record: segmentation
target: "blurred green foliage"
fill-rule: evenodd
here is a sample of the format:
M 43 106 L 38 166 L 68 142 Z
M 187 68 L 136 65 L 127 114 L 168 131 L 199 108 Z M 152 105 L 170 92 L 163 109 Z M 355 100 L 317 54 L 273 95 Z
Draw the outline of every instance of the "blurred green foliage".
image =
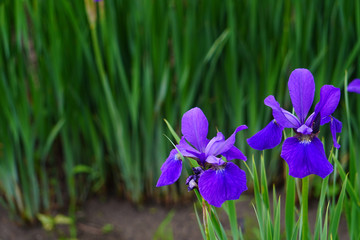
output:
M 1 201 L 13 215 L 32 222 L 39 211 L 48 211 L 52 208 L 69 203 L 72 210 L 92 192 L 100 193 L 109 192 L 118 194 L 138 203 L 149 197 L 163 201 L 176 201 L 186 190 L 183 176 L 178 185 L 156 190 L 155 186 L 162 165 L 172 147 L 163 134 L 169 135 L 164 118 L 180 133 L 180 120 L 183 113 L 195 105 L 202 108 L 210 122 L 210 135 L 214 135 L 217 128 L 228 135 L 240 124 L 249 125 L 248 132 L 239 134 L 237 144 L 249 157 L 255 153 L 255 163 L 260 164 L 259 153 L 247 147 L 245 139 L 255 133 L 271 120 L 271 112 L 262 102 L 267 95 L 274 94 L 286 110 L 291 106 L 287 90 L 287 81 L 291 71 L 299 67 L 309 68 L 314 75 L 317 87 L 315 101 L 323 84 L 330 84 L 343 88 L 346 69 L 349 78 L 359 77 L 360 25 L 360 1 L 273 1 L 247 0 L 243 1 L 187 0 L 105 0 L 96 4 L 92 1 L 5 0 L 0 2 L 0 186 Z M 340 161 L 346 165 L 350 154 L 354 160 L 359 154 L 355 148 L 348 149 L 359 142 L 360 97 L 349 94 L 350 116 L 348 123 L 343 100 L 334 115 L 345 124 L 341 138 Z M 266 153 L 269 182 L 282 180 L 283 161 L 279 161 L 279 147 Z M 321 135 L 328 135 L 330 131 L 323 126 Z M 327 154 L 331 142 L 327 141 Z M 349 139 L 349 128 L 352 134 Z

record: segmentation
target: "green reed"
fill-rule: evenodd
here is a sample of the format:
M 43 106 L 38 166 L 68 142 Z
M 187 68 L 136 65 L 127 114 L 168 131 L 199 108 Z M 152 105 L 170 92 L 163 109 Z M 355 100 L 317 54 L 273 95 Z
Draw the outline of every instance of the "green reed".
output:
M 315 2 L 311 1 L 206 1 L 182 1 L 108 0 L 95 4 L 91 1 L 74 1 L 2 0 L 0 4 L 0 183 L 1 201 L 14 216 L 33 221 L 37 213 L 69 203 L 74 207 L 91 193 L 116 193 L 134 202 L 143 202 L 148 196 L 163 202 L 174 202 L 186 193 L 185 188 L 177 186 L 154 189 L 161 166 L 171 146 L 163 135 L 168 133 L 162 119 L 166 118 L 178 133 L 180 116 L 191 107 L 198 106 L 205 110 L 216 126 L 225 130 L 224 135 L 240 123 L 246 123 L 249 127 L 247 138 L 271 120 L 271 110 L 265 108 L 262 101 L 267 95 L 276 94 L 283 107 L 291 104 L 286 92 L 287 74 L 296 67 L 308 67 L 314 74 L 317 85 L 328 84 L 343 88 L 344 73 L 347 69 L 349 80 L 360 75 L 358 70 L 360 45 L 360 6 L 358 2 L 344 1 Z M 357 146 L 359 110 L 360 100 L 352 95 L 349 99 L 352 136 L 344 129 L 341 135 L 342 145 L 338 160 L 347 168 L 359 153 L 353 146 Z M 268 183 L 284 181 L 284 177 L 279 172 L 279 147 L 264 154 Z M 254 154 L 256 167 L 261 166 L 260 155 L 241 142 L 240 147 L 250 156 Z M 345 123 L 346 111 L 342 100 L 343 110 L 336 113 L 336 117 Z M 357 189 L 356 174 L 350 174 L 351 189 Z M 353 202 L 345 200 L 345 207 Z M 353 156 L 347 160 L 348 153 Z

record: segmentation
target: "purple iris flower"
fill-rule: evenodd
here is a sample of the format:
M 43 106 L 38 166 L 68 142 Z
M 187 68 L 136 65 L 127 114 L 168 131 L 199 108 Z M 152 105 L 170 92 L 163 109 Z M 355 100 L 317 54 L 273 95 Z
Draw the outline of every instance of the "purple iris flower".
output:
M 354 80 L 349 84 L 347 89 L 349 93 L 350 92 L 354 92 L 360 94 L 360 79 L 356 79 Z
M 176 148 L 171 151 L 167 159 L 161 168 L 161 175 L 157 183 L 157 187 L 171 184 L 177 181 L 181 175 L 182 167 L 182 162 L 181 155 L 195 159 L 200 166 L 193 169 L 194 175 L 189 176 L 186 182 L 190 191 L 197 187 L 200 193 L 208 203 L 217 207 L 221 207 L 222 203 L 228 200 L 233 200 L 238 199 L 243 191 L 247 190 L 245 172 L 232 162 L 227 162 L 223 160 L 222 156 L 228 160 L 239 159 L 246 160 L 246 156 L 236 147 L 234 146 L 236 133 L 247 128 L 245 125 L 239 126 L 229 138 L 225 140 L 224 136 L 220 131 L 212 140 L 207 139 L 208 129 L 208 120 L 200 108 L 193 108 L 185 113 L 182 118 L 181 129 L 183 136 Z
M 340 98 L 340 89 L 330 85 L 324 85 L 320 91 L 320 100 L 317 104 L 313 113 L 307 118 L 306 118 L 314 100 L 315 86 L 314 79 L 310 71 L 306 69 L 295 69 L 291 74 L 289 79 L 288 86 L 291 100 L 297 116 L 295 116 L 289 112 L 281 108 L 279 104 L 272 95 L 268 96 L 264 101 L 265 105 L 271 107 L 274 119 L 263 129 L 247 140 L 248 144 L 254 149 L 261 150 L 272 148 L 280 144 L 282 136 L 282 132 L 284 128 L 291 128 L 295 131 L 295 136 L 287 138 L 284 142 L 282 148 L 281 157 L 286 161 L 289 166 L 289 175 L 298 178 L 302 178 L 311 174 L 315 174 L 323 178 L 329 175 L 334 169 L 327 159 L 322 142 L 318 138 L 320 126 L 330 122 L 330 127 L 333 138 L 333 143 L 336 148 L 340 147 L 336 139 L 336 133 L 341 132 L 342 127 L 342 123 L 331 115 L 335 110 L 338 105 Z

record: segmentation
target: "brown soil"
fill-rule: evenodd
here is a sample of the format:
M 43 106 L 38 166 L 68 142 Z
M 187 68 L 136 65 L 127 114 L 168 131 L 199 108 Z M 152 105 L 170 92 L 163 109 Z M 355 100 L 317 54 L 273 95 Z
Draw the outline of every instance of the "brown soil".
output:
M 119 240 L 168 239 L 169 232 L 158 231 L 158 238 L 153 238 L 163 220 L 167 217 L 170 211 L 174 209 L 174 215 L 169 226 L 165 227 L 165 231 L 171 231 L 175 240 L 200 239 L 202 238 L 194 211 L 194 206 L 190 204 L 168 208 L 158 205 L 149 205 L 141 207 L 136 207 L 127 202 L 121 201 L 114 198 L 104 201 L 95 198 L 87 201 L 82 210 L 77 212 L 77 219 L 78 239 L 83 240 L 93 240 L 97 239 L 110 240 Z M 48 232 L 44 230 L 40 225 L 29 227 L 19 226 L 10 220 L 5 210 L 0 207 L 0 240 L 50 240 L 68 236 L 68 227 L 61 226 L 56 228 L 56 231 Z M 249 197 L 245 195 L 241 197 L 242 200 L 237 202 L 238 220 L 245 232 L 246 239 L 253 239 L 255 230 L 258 226 L 256 220 L 253 208 Z M 310 202 L 309 220 L 311 228 L 316 218 L 316 210 L 317 204 Z M 339 232 L 341 239 L 349 239 L 346 226 L 343 218 L 340 223 Z M 230 229 L 224 212 L 219 212 L 220 218 L 226 229 Z M 104 226 L 110 227 L 108 231 L 104 231 Z M 202 213 L 199 211 L 200 217 Z

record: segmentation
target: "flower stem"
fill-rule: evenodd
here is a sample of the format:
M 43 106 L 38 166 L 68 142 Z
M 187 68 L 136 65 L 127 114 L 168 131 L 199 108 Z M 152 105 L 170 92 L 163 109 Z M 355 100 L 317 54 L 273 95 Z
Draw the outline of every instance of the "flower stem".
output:
M 205 230 L 205 235 L 207 240 L 211 239 L 210 238 L 209 231 L 208 223 L 207 221 L 208 217 L 207 213 L 208 214 L 206 206 L 206 203 L 204 199 L 202 199 L 202 203 L 203 219 L 203 223 Z
M 302 219 L 302 239 L 304 240 L 308 239 L 309 232 L 308 217 L 308 200 L 309 182 L 309 178 L 308 176 L 302 179 L 302 203 L 301 201 L 302 209 L 301 207 L 302 213 L 301 215 Z
M 296 192 L 295 179 L 291 176 L 289 174 L 289 169 L 287 165 L 286 166 L 286 190 L 285 211 L 285 221 L 286 235 L 287 239 L 291 239 L 292 238 L 294 222 L 295 206 L 295 196 Z

